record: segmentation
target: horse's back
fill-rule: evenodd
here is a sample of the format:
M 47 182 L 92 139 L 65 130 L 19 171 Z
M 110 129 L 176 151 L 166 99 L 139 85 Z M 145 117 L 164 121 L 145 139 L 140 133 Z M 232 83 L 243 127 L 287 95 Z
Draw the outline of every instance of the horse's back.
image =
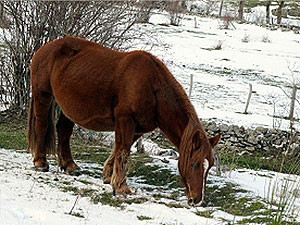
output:
M 53 94 L 57 102 L 67 117 L 86 128 L 96 130 L 114 130 L 114 122 L 116 114 L 125 113 L 134 115 L 136 121 L 140 121 L 139 126 L 146 131 L 150 122 L 154 120 L 155 114 L 155 98 L 152 88 L 151 75 L 156 72 L 150 54 L 140 51 L 131 52 L 125 53 L 112 50 L 95 43 L 80 39 L 74 38 L 63 38 L 52 42 L 42 47 L 34 56 L 32 62 L 32 85 L 42 87 Z M 154 123 L 150 126 L 154 128 Z

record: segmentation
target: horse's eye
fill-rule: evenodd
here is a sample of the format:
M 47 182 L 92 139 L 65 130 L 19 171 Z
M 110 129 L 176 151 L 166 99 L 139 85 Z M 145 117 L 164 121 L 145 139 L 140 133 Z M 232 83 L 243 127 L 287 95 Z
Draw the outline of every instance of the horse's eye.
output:
M 194 168 L 199 168 L 200 167 L 200 163 L 194 163 L 196 164 L 191 164 L 191 168 L 196 169 Z

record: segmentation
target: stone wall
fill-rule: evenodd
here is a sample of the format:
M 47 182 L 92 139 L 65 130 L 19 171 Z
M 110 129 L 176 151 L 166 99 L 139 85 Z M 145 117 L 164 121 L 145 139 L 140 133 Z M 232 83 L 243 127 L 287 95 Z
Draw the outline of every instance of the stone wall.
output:
M 282 130 L 274 129 L 269 129 L 262 127 L 258 127 L 255 129 L 245 128 L 242 126 L 233 125 L 217 124 L 212 121 L 201 121 L 206 130 L 209 135 L 213 136 L 219 133 L 217 132 L 222 132 L 221 142 L 218 145 L 217 149 L 227 150 L 231 151 L 235 151 L 241 154 L 247 153 L 260 152 L 264 153 L 266 152 L 270 152 L 274 154 L 282 153 L 286 153 L 289 146 L 289 154 L 300 154 L 300 132 L 295 132 L 291 136 L 290 132 Z

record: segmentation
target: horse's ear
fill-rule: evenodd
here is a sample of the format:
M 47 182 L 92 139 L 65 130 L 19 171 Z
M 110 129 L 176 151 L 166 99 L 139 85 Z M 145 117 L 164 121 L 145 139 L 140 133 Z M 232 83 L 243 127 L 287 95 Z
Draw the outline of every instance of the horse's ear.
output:
M 209 138 L 210 143 L 213 148 L 217 145 L 221 137 L 222 133 L 220 132 L 219 134 L 211 138 Z

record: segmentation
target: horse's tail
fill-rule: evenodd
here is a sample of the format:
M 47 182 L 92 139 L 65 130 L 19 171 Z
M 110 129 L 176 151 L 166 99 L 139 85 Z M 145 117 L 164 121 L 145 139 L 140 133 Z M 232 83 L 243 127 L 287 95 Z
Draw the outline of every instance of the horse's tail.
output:
M 45 149 L 48 155 L 49 154 L 56 154 L 55 141 L 56 140 L 55 135 L 55 125 L 54 127 L 55 112 L 56 104 L 54 100 L 52 100 L 48 116 L 48 125 L 45 140 Z M 34 154 L 36 142 L 36 140 L 35 123 L 36 119 L 34 115 L 34 98 L 32 97 L 31 99 L 29 108 L 28 113 L 28 118 L 27 133 L 28 151 L 33 154 Z

